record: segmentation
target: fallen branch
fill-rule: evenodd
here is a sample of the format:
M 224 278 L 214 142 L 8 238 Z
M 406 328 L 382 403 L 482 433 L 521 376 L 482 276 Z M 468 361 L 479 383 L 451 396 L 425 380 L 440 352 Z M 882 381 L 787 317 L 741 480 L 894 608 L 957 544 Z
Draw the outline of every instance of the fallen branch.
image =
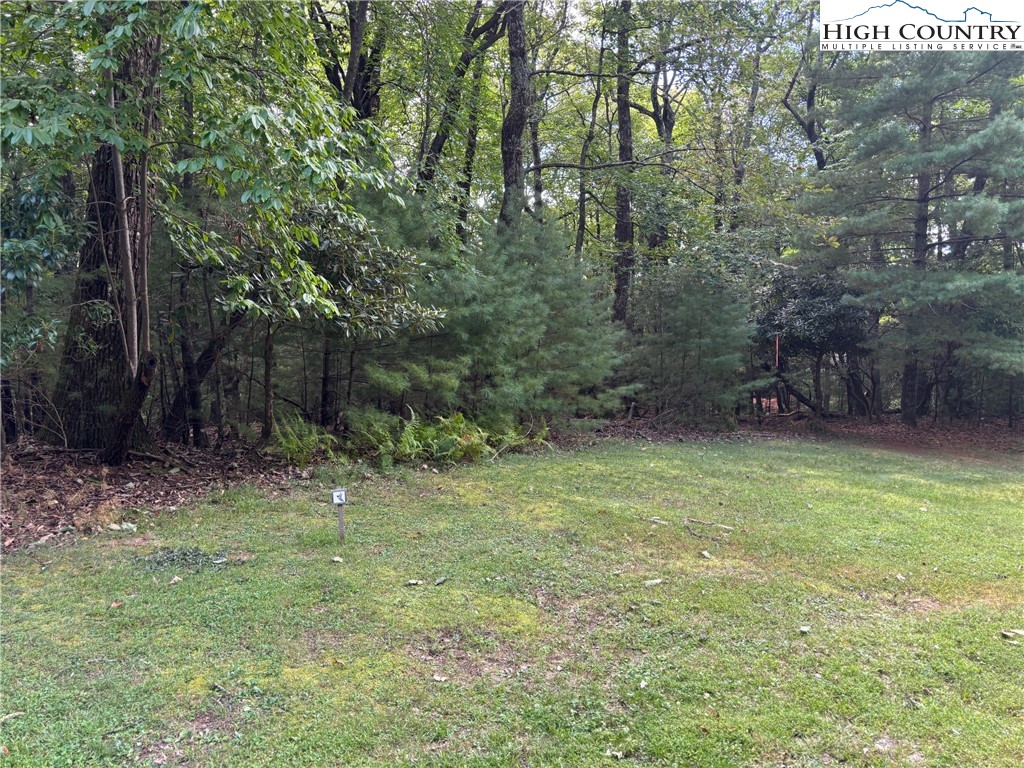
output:
M 687 517 L 684 522 L 688 523 L 699 524 L 708 526 L 717 527 L 727 531 L 733 531 L 734 527 L 718 523 Z
M 187 471 L 190 468 L 195 468 L 195 464 L 183 458 L 173 458 L 168 455 L 159 455 L 140 451 L 130 450 L 129 455 L 136 457 L 149 459 L 173 465 Z

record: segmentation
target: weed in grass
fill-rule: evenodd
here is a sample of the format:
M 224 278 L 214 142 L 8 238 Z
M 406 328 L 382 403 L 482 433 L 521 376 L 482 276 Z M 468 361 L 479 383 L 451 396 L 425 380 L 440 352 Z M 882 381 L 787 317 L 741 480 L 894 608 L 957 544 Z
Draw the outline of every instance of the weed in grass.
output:
M 137 563 L 150 570 L 159 570 L 171 568 L 186 568 L 192 570 L 196 570 L 204 568 L 217 570 L 229 563 L 226 550 L 220 550 L 209 554 L 198 547 L 190 547 L 161 547 L 151 554 L 134 558 Z

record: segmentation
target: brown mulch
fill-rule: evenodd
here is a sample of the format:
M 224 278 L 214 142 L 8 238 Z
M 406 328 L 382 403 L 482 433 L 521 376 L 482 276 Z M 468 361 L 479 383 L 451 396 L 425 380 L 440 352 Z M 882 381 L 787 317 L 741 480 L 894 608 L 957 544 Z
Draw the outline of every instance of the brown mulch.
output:
M 241 484 L 286 488 L 292 480 L 310 476 L 305 470 L 287 466 L 241 443 L 219 452 L 181 447 L 155 449 L 152 455 L 133 455 L 128 463 L 117 468 L 99 465 L 95 452 L 60 449 L 23 436 L 16 444 L 9 446 L 0 465 L 2 492 L 0 507 L 0 544 L 4 552 L 51 540 L 69 538 L 76 533 L 103 530 L 124 520 L 136 521 L 148 514 L 172 512 L 214 491 Z

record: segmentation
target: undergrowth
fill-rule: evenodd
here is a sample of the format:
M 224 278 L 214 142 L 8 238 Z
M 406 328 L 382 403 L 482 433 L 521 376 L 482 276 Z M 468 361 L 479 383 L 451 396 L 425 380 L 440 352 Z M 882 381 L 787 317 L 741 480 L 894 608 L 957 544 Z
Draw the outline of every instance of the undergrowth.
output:
M 338 446 L 338 440 L 321 427 L 310 423 L 297 415 L 281 419 L 274 433 L 271 449 L 289 463 L 302 467 L 308 466 L 314 457 L 324 456 L 329 459 L 334 459 L 334 451 Z
M 373 414 L 366 412 L 355 414 L 353 420 L 355 426 L 346 445 L 355 453 L 374 457 L 382 466 L 387 467 L 396 462 L 427 462 L 449 465 L 474 462 L 544 444 L 548 435 L 546 422 L 536 433 L 516 424 L 502 424 L 488 428 L 471 420 L 461 413 L 424 420 L 410 409 L 410 419 L 404 420 L 378 413 Z

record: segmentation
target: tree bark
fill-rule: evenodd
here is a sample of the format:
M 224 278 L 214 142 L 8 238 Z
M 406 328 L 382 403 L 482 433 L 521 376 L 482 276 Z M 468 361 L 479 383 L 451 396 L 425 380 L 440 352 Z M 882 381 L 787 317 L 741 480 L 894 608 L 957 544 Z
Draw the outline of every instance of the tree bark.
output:
M 459 193 L 456 233 L 462 243 L 467 244 L 469 235 L 468 224 L 472 190 L 473 172 L 478 143 L 484 58 L 478 57 L 473 66 L 473 81 L 469 111 L 469 120 L 462 173 L 458 183 Z
M 631 185 L 629 177 L 632 173 L 627 164 L 623 172 L 627 178 L 616 185 L 615 243 L 618 249 L 614 264 L 614 293 L 612 317 L 614 321 L 625 322 L 627 317 L 631 282 L 635 259 Z M 616 94 L 618 140 L 618 160 L 623 163 L 632 163 L 633 157 L 632 120 L 630 98 L 630 42 L 631 0 L 620 0 L 617 10 Z
M 53 443 L 79 449 L 102 449 L 113 435 L 113 424 L 119 404 L 129 382 L 121 312 L 123 297 L 115 277 L 120 271 L 120 251 L 112 147 L 106 143 L 97 150 L 91 165 L 89 191 L 86 209 L 89 234 L 80 249 L 78 269 L 64 346 L 52 399 L 55 413 L 48 414 L 42 437 Z M 129 166 L 128 178 L 133 179 Z
M 917 427 L 917 413 L 919 400 L 918 389 L 918 362 L 916 357 L 910 357 L 904 362 L 901 386 L 901 420 L 906 426 Z
M 12 387 L 9 380 L 3 378 L 0 382 L 0 414 L 2 414 L 2 428 L 0 434 L 4 442 L 4 446 L 15 443 L 18 437 L 18 425 L 15 413 L 15 401 Z
M 273 399 L 273 381 L 272 377 L 274 364 L 274 344 L 276 331 L 272 323 L 268 321 L 267 331 L 264 344 L 264 405 L 261 438 L 265 442 L 270 440 L 276 428 Z
M 232 333 L 242 322 L 245 316 L 241 313 L 234 313 L 228 322 L 215 333 L 194 363 L 195 384 L 200 388 L 213 367 Z M 189 420 L 189 409 L 191 405 L 187 381 L 176 392 L 175 397 L 161 426 L 161 431 L 165 438 L 187 443 Z
M 101 463 L 117 467 L 124 462 L 131 447 L 139 442 L 136 432 L 142 429 L 139 417 L 147 392 L 158 368 L 158 359 L 152 351 L 147 351 L 143 354 L 134 380 L 123 396 L 113 428 L 113 434 L 99 457 Z
M 510 69 L 509 79 L 510 91 L 509 105 L 502 124 L 501 139 L 501 149 L 503 176 L 503 196 L 499 216 L 499 226 L 507 230 L 515 229 L 521 217 L 524 202 L 523 193 L 524 171 L 522 159 L 522 144 L 530 103 L 530 87 L 524 12 L 526 0 L 510 0 L 506 16 Z
M 917 190 L 914 217 L 912 265 L 916 271 L 922 274 L 926 269 L 929 246 L 928 239 L 933 176 L 930 170 L 924 169 L 917 174 L 916 182 Z M 901 421 L 908 426 L 916 427 L 922 398 L 919 383 L 919 371 L 918 352 L 912 338 L 910 344 L 906 350 L 901 391 Z M 930 148 L 932 133 L 932 119 L 933 105 L 929 101 L 925 107 L 919 131 L 919 147 L 922 152 Z M 905 319 L 912 337 L 916 318 L 910 317 Z
M 335 369 L 334 351 L 335 343 L 329 332 L 325 330 L 321 358 L 321 386 L 318 422 L 324 428 L 331 429 L 337 420 L 338 412 L 338 379 Z
M 672 169 L 675 154 L 672 150 L 676 114 L 670 93 L 672 78 L 668 71 L 668 62 L 660 55 L 655 64 L 655 70 L 650 90 L 651 102 L 651 114 L 665 154 L 661 174 L 667 186 L 671 183 Z M 665 187 L 659 187 L 654 190 L 654 201 L 652 207 L 652 225 L 647 240 L 648 247 L 655 249 L 666 243 L 669 238 L 668 213 L 666 209 L 666 199 L 668 195 Z

